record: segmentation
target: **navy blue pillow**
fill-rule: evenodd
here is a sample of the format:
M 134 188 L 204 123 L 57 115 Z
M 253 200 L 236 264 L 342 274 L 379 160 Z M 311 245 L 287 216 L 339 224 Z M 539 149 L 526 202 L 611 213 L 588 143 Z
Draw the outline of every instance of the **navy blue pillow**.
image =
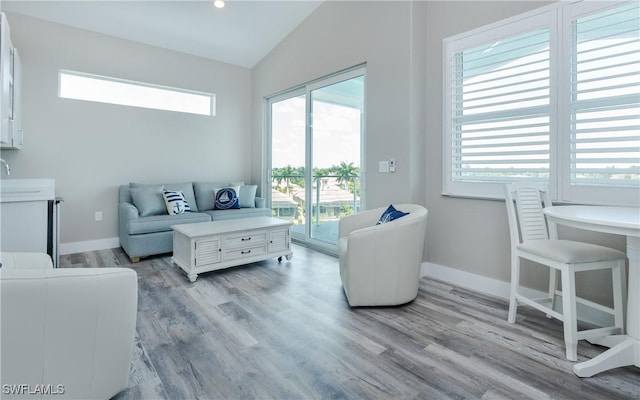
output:
M 220 189 L 214 188 L 215 198 L 215 205 L 214 209 L 222 210 L 229 209 L 240 209 L 238 195 L 239 187 L 227 187 Z
M 380 218 L 376 224 L 377 225 L 386 223 L 402 217 L 409 214 L 408 212 L 406 213 L 398 210 L 392 205 L 390 205 L 383 213 Z

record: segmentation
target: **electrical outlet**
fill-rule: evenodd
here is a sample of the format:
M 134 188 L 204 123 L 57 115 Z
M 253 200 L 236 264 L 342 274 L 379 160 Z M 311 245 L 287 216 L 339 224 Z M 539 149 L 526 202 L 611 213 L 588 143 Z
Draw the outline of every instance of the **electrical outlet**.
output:
M 103 218 L 102 211 L 96 211 L 95 214 L 95 221 L 102 221 Z

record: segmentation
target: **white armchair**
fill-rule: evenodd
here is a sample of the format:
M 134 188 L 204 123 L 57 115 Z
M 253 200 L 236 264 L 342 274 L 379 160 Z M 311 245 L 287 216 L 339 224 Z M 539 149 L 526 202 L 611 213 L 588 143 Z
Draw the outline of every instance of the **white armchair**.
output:
M 7 398 L 41 398 L 27 392 L 45 391 L 43 398 L 108 399 L 127 387 L 135 333 L 137 306 L 137 283 L 136 272 L 127 268 L 71 268 L 53 269 L 51 261 L 46 254 L 24 253 L 0 253 L 0 343 L 0 383 Z
M 409 212 L 409 215 L 381 225 L 375 225 L 386 207 L 366 211 L 341 218 L 339 224 L 339 253 L 340 273 L 345 293 L 350 306 L 382 306 L 403 304 L 413 300 L 417 296 L 426 230 L 427 211 L 423 206 L 412 204 L 399 204 L 394 206 L 400 211 Z

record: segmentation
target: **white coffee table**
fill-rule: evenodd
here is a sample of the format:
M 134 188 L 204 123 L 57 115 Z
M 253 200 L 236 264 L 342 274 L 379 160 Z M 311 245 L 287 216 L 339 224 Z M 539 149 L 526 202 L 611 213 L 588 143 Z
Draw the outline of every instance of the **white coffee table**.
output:
M 173 237 L 173 254 L 172 261 L 187 273 L 189 280 L 194 283 L 197 278 L 198 274 L 211 271 L 264 260 L 271 258 L 278 258 L 279 263 L 284 256 L 289 261 L 293 254 L 291 250 L 291 222 L 271 217 L 255 217 L 228 220 L 176 225 L 172 226 L 174 232 Z

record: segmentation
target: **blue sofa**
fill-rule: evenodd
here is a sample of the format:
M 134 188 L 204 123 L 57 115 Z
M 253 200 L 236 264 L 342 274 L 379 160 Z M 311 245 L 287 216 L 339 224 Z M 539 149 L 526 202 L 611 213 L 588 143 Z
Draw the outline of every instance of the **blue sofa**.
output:
M 172 252 L 173 248 L 173 236 L 172 225 L 261 216 L 272 216 L 272 211 L 265 207 L 265 199 L 256 196 L 257 185 L 246 185 L 242 182 L 229 183 L 211 182 L 186 182 L 167 184 L 145 184 L 133 183 L 119 186 L 119 240 L 121 246 L 133 262 L 137 262 L 141 257 Z M 230 186 L 240 186 L 239 197 L 240 209 L 214 209 L 215 202 L 214 188 L 223 188 Z M 168 214 L 162 195 L 162 189 L 183 192 L 185 199 L 189 204 L 191 212 L 174 215 Z

